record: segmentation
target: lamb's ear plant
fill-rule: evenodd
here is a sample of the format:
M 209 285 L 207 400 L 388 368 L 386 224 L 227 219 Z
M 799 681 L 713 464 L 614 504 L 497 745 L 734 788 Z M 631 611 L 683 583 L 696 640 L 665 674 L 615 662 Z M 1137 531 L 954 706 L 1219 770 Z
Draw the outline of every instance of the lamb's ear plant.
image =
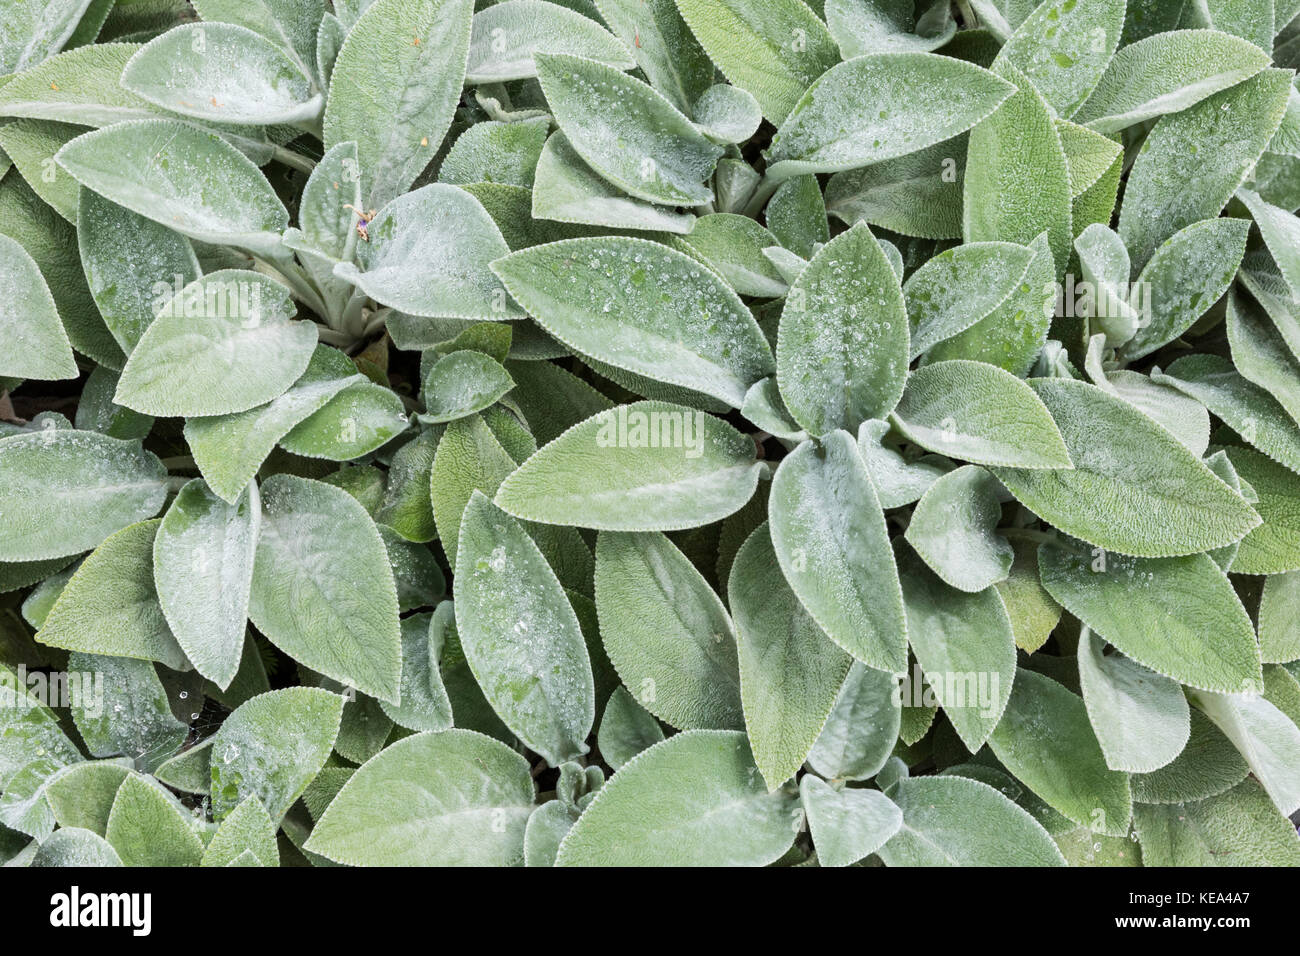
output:
M 1118 0 L 293 0 L 167 4 L 0 1 L 0 861 L 13 865 L 1300 865 L 1300 789 L 1300 217 L 1300 4 L 1157 4 Z

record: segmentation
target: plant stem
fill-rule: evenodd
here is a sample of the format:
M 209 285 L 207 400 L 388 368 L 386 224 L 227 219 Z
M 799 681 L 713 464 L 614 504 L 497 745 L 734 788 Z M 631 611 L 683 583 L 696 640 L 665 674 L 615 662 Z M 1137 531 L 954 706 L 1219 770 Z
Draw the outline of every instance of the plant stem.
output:
M 359 289 L 354 289 L 343 311 L 336 328 L 355 339 L 361 338 L 363 334 L 364 308 L 369 298 Z
M 743 214 L 756 220 L 768 201 L 780 185 L 783 180 L 774 180 L 769 174 L 765 174 L 745 208 Z
M 362 339 L 367 339 L 385 328 L 387 319 L 392 310 L 385 308 L 376 311 L 372 313 L 370 319 L 362 333 Z
M 316 163 L 310 159 L 282 146 L 274 146 L 272 159 L 309 175 L 315 170 Z
M 326 344 L 345 349 L 353 343 L 352 339 L 343 333 L 329 328 L 318 323 L 318 336 L 320 341 Z
M 329 314 L 328 307 L 310 281 L 301 271 L 291 257 L 279 262 L 271 262 L 254 257 L 254 265 L 256 270 L 272 278 L 282 280 L 290 289 L 294 297 L 325 320 Z

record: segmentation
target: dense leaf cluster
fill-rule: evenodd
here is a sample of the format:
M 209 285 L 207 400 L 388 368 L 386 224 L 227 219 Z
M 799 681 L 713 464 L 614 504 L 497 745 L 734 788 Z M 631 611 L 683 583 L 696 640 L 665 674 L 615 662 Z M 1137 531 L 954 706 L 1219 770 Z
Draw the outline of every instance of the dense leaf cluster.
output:
M 1300 788 L 1300 98 L 1300 0 L 192 0 L 0 0 L 0 859 L 16 865 L 841 865 L 1300 864 Z

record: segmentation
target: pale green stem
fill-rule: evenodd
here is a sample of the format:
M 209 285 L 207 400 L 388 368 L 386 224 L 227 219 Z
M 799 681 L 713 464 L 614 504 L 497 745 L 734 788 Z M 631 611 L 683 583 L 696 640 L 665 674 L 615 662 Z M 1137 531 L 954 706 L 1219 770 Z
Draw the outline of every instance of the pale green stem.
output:
M 273 151 L 273 159 L 283 164 L 309 175 L 315 170 L 316 162 L 283 146 L 274 146 Z

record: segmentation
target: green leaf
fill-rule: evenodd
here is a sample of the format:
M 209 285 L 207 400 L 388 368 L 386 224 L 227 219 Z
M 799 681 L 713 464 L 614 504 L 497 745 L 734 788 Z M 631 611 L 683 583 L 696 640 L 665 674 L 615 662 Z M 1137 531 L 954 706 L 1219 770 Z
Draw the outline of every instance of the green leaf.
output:
M 1108 769 L 1082 700 L 1054 680 L 1021 667 L 1017 672 L 1006 712 L 988 741 L 994 753 L 1010 772 L 1054 808 L 1072 821 L 1095 832 L 1121 836 L 1128 832 L 1132 807 L 1128 776 Z
M 171 713 L 167 694 L 152 662 L 118 657 L 104 657 L 74 652 L 68 656 L 69 672 L 91 675 L 101 690 L 86 700 L 84 682 L 82 695 L 70 708 L 73 719 L 89 752 L 96 757 L 123 755 L 133 760 L 136 767 L 144 771 L 151 771 L 181 748 L 190 728 Z
M 1123 356 L 1130 361 L 1143 357 L 1183 335 L 1227 290 L 1244 254 L 1249 225 L 1244 220 L 1216 218 L 1191 224 L 1174 234 L 1157 249 L 1133 286 L 1129 302 L 1143 314 L 1143 320 L 1133 338 L 1123 345 Z
M 1079 641 L 1078 662 L 1080 684 L 1091 724 L 1110 768 L 1133 773 L 1147 773 L 1169 764 L 1180 754 L 1188 742 L 1190 731 L 1189 707 L 1181 689 L 1176 681 L 1153 672 L 1120 654 L 1104 655 L 1104 642 L 1085 630 Z
M 1300 809 L 1300 730 L 1291 718 L 1267 698 L 1251 694 L 1230 696 L 1202 691 L 1191 691 L 1192 702 L 1232 741 L 1276 806 L 1286 816 Z
M 1300 220 L 1289 211 L 1266 202 L 1253 190 L 1243 188 L 1237 192 L 1237 196 L 1250 212 L 1266 244 L 1291 291 L 1293 300 L 1300 296 L 1300 258 L 1294 248 L 1300 240 Z
M 1007 371 L 981 362 L 954 360 L 929 364 L 912 373 L 892 419 L 904 436 L 927 450 L 974 463 L 1032 470 L 1071 469 L 1071 457 L 1060 431 L 1036 391 Z
M 483 410 L 497 401 L 514 387 L 514 381 L 497 361 L 481 352 L 469 350 L 460 350 L 451 353 L 438 360 L 425 379 L 423 388 L 427 411 L 420 419 L 428 423 L 442 423 L 465 417 Z
M 604 785 L 560 845 L 557 866 L 659 865 L 680 866 L 768 865 L 783 856 L 796 836 L 795 798 L 785 791 L 768 792 L 757 771 L 744 734 L 734 731 L 693 730 L 680 733 L 638 754 Z
M 1099 83 L 1120 41 L 1126 6 L 1123 0 L 1054 0 L 1049 4 L 1041 5 L 1023 21 L 1003 46 L 994 67 L 1009 65 L 1025 76 L 1041 94 L 1055 113 L 1067 118 L 1073 116 Z
M 143 439 L 149 435 L 155 423 L 153 417 L 140 414 L 116 404 L 112 400 L 119 377 L 117 373 L 103 366 L 97 366 L 86 379 L 80 401 L 77 406 L 75 427 L 80 430 L 98 432 L 109 437 L 127 440 Z
M 665 535 L 651 533 L 621 534 L 605 532 L 598 537 L 596 553 L 596 605 L 604 648 L 619 675 L 637 703 L 662 720 L 680 729 L 738 729 L 744 725 L 735 628 L 721 600 L 687 558 Z
M 1142 848 L 1144 864 L 1150 866 L 1300 866 L 1300 840 L 1293 826 L 1277 810 L 1261 786 L 1253 780 L 1247 780 L 1228 792 L 1198 802 L 1161 805 L 1137 805 L 1135 823 Z
M 595 5 L 602 19 L 621 40 L 651 84 L 681 111 L 686 114 L 696 101 L 714 82 L 715 67 L 690 32 L 672 0 L 595 0 Z
M 1015 91 L 1011 84 L 973 64 L 929 53 L 882 53 L 858 57 L 828 69 L 799 100 L 774 137 L 769 152 L 769 176 L 780 179 L 804 173 L 824 173 L 857 168 L 922 150 L 969 130 L 990 115 Z
M 1251 622 L 1228 579 L 1209 556 L 1202 554 L 1163 558 L 1131 558 L 1064 541 L 1039 548 L 1039 566 L 1042 582 L 1052 597 L 1104 639 L 1137 663 L 1193 687 L 1239 694 L 1261 684 L 1260 660 Z
M 321 409 L 344 389 L 362 382 L 352 362 L 336 349 L 319 344 L 301 377 L 282 394 L 267 404 L 233 415 L 191 418 L 186 421 L 184 435 L 196 462 L 212 490 L 226 502 L 234 504 L 276 444 L 297 425 Z
M 996 789 L 978 780 L 953 776 L 931 776 L 900 780 L 887 794 L 903 813 L 902 829 L 878 851 L 885 864 L 893 866 L 1065 866 L 1064 858 L 1040 823 Z
M 1287 573 L 1269 576 L 1264 582 L 1258 616 L 1258 630 L 1263 660 L 1267 663 L 1284 663 L 1300 659 L 1300 573 Z
M 382 506 L 375 519 L 410 541 L 428 542 L 438 537 L 431 501 L 431 472 L 442 429 L 434 427 L 427 429 L 395 452 L 391 462 Z
M 634 197 L 663 204 L 692 206 L 711 201 L 713 194 L 706 182 L 723 152 L 653 88 L 611 66 L 581 57 L 549 52 L 537 56 L 539 78 L 549 106 L 572 147 L 602 177 Z
M 1227 303 L 1227 332 L 1234 364 L 1244 377 L 1273 396 L 1294 421 L 1300 422 L 1300 362 L 1274 323 L 1257 304 L 1234 291 Z
M 971 132 L 964 184 L 963 238 L 966 242 L 1001 241 L 1028 244 L 1046 230 L 1058 275 L 1064 271 L 1073 237 L 1068 161 L 1048 101 L 1012 66 L 1005 64 L 1000 67 L 1020 88 Z
M 979 360 L 1023 377 L 1029 373 L 1047 341 L 1050 324 L 1054 313 L 1057 288 L 1056 267 L 1048 235 L 1045 231 L 1028 244 L 1033 256 L 1024 279 L 1008 299 L 991 313 L 963 332 L 934 346 L 927 355 L 930 362 L 962 359 Z
M 0 524 L 0 560 L 25 561 L 72 555 L 91 549 L 115 531 L 158 512 L 166 495 L 165 470 L 154 454 L 143 450 L 138 442 L 121 441 L 91 432 L 50 428 L 37 433 L 16 435 L 0 440 L 0 515 L 25 514 L 24 522 Z
M 845 59 L 870 53 L 912 51 L 930 52 L 946 45 L 956 33 L 956 25 L 946 5 L 934 4 L 920 16 L 914 16 L 915 5 L 905 0 L 827 0 L 825 7 L 825 20 Z
M 148 778 L 133 774 L 123 781 L 117 792 L 107 824 L 105 838 L 126 866 L 174 867 L 198 865 L 205 849 L 191 818 L 176 799 Z
M 1300 471 L 1300 426 L 1273 396 L 1241 375 L 1229 359 L 1214 355 L 1186 355 L 1171 364 L 1165 374 L 1153 374 L 1153 380 L 1176 388 L 1200 402 L 1258 449 L 1293 471 Z
M 255 555 L 261 522 L 261 503 L 256 484 L 252 482 L 234 505 L 218 498 L 200 478 L 186 484 L 166 512 L 154 541 L 153 572 L 163 613 L 174 636 L 198 672 L 224 689 L 229 687 L 238 669 L 244 640 Z
M 75 225 L 80 187 L 79 183 L 53 163 L 53 157 L 67 142 L 86 131 L 82 126 L 42 120 L 21 119 L 0 126 L 0 148 L 33 190 L 60 216 Z
M 969 243 L 946 251 L 929 260 L 909 276 L 903 287 L 911 330 L 910 357 L 914 359 L 936 344 L 961 332 L 990 314 L 1008 299 L 1024 279 L 1033 257 L 1030 249 L 1013 243 Z
M 54 300 L 37 264 L 21 245 L 6 235 L 0 235 L 0 268 L 5 276 L 5 286 L 0 292 L 0 333 L 8 343 L 4 357 L 0 359 L 0 375 L 36 379 L 66 379 L 78 377 L 77 367 Z
M 906 235 L 934 239 L 959 238 L 962 233 L 963 179 L 968 149 L 968 136 L 963 135 L 900 157 L 831 176 L 827 184 L 825 198 L 829 213 L 849 224 L 862 220 Z
M 991 587 L 972 594 L 954 590 L 928 571 L 914 555 L 904 555 L 900 561 L 900 577 L 907 616 L 909 643 L 936 699 L 965 745 L 973 754 L 984 744 L 1002 717 L 1016 678 L 1016 648 L 1010 619 L 997 591 Z
M 181 792 L 206 795 L 210 788 L 210 760 L 213 737 L 168 759 L 155 768 L 154 773 L 157 779 L 172 788 Z
M 399 741 L 359 768 L 332 801 L 307 842 L 305 849 L 344 864 L 362 866 L 472 865 L 512 865 L 523 859 L 525 826 L 536 796 L 527 761 L 502 743 L 468 730 L 449 730 L 442 733 L 422 733 Z
M 324 0 L 196 0 L 194 5 L 203 20 L 241 25 L 265 37 L 293 56 L 298 62 L 309 70 L 317 69 L 317 38 L 325 8 Z M 326 72 L 324 63 L 318 65 L 320 74 Z
M 43 758 L 62 764 L 80 761 L 82 756 L 60 727 L 58 718 L 53 711 L 29 692 L 29 687 L 8 667 L 0 665 L 0 722 L 0 786 L 8 786 L 13 777 L 29 764 Z
M 577 618 L 559 582 L 540 550 L 521 525 L 494 505 L 481 492 L 475 491 L 466 507 L 459 529 L 458 572 L 455 582 L 457 628 L 464 653 L 489 702 L 512 731 L 554 767 L 587 752 L 585 741 L 594 724 L 595 704 L 591 662 Z
M 78 828 L 62 828 L 40 845 L 31 864 L 34 867 L 119 867 L 123 864 L 116 851 L 103 837 L 91 831 Z
M 357 246 L 358 267 L 344 261 L 335 267 L 335 275 L 352 283 L 378 301 L 411 314 L 497 321 L 523 317 L 486 265 L 510 252 L 497 226 L 475 198 L 463 190 L 444 184 L 431 184 L 391 201 L 368 227 L 370 240 Z
M 1224 793 L 1240 783 L 1249 773 L 1249 767 L 1231 743 L 1199 709 L 1191 708 L 1190 739 L 1178 758 L 1153 773 L 1131 775 L 1134 798 L 1139 804 L 1148 803 L 1174 804 L 1201 800 Z
M 676 0 L 678 10 L 707 54 L 732 84 L 750 93 L 758 101 L 766 118 L 778 126 L 795 106 L 810 84 L 840 60 L 838 48 L 824 25 L 801 0 Z
M 303 664 L 381 700 L 398 702 L 401 666 L 397 595 L 384 545 L 369 515 L 347 492 L 324 483 L 287 475 L 274 475 L 262 485 L 263 515 L 253 574 L 249 615 L 260 632 L 286 653 Z
M 87 46 L 64 52 L 9 78 L 0 90 L 0 116 L 36 118 L 98 127 L 129 119 L 144 119 L 158 114 L 156 108 L 120 86 L 118 80 L 127 60 L 141 48 L 139 44 L 112 43 Z
M 805 775 L 800 782 L 800 796 L 820 865 L 833 867 L 850 865 L 878 850 L 903 827 L 903 815 L 899 807 L 881 792 L 864 789 L 837 789 L 812 775 Z
M 728 581 L 728 601 L 735 616 L 741 689 L 747 732 L 756 763 L 771 791 L 793 777 L 806 760 L 823 727 L 849 671 L 853 659 L 831 641 L 803 607 L 781 574 L 767 526 L 761 524 L 738 551 Z
M 116 794 L 122 783 L 132 772 L 121 763 L 113 761 L 97 761 L 72 764 L 49 779 L 45 793 L 60 827 L 86 829 L 99 835 L 104 835 Z
M 201 270 L 189 240 L 172 230 L 110 201 L 89 189 L 81 189 L 77 221 L 78 248 L 90 291 L 107 327 L 123 350 L 129 355 L 158 313 L 163 300 L 178 291 L 173 283 L 178 281 L 185 288 L 200 278 Z
M 318 116 L 325 102 L 309 76 L 276 44 L 245 27 L 227 23 L 181 24 L 149 42 L 126 63 L 120 82 L 127 89 L 170 112 L 218 123 L 257 125 L 311 121 Z
M 1274 574 L 1300 570 L 1300 480 L 1295 473 L 1275 463 L 1263 455 L 1248 448 L 1230 447 L 1226 451 L 1233 466 L 1244 482 L 1248 482 L 1259 498 L 1253 505 L 1264 522 L 1242 539 L 1240 549 L 1231 567 L 1234 572 L 1242 574 Z
M 1166 114 L 1180 112 L 1209 96 L 1252 77 L 1267 66 L 1270 58 L 1257 47 L 1239 38 L 1213 30 L 1182 30 L 1158 33 L 1132 43 L 1117 52 L 1090 96 L 1072 119 L 1102 133 L 1112 133 Z
M 532 54 L 539 52 L 579 56 L 594 60 L 621 71 L 633 69 L 637 65 L 623 44 L 591 19 L 575 11 L 545 0 L 507 0 L 484 8 L 474 16 L 466 81 L 468 85 L 488 84 L 536 77 L 539 73 Z
M 760 106 L 752 95 L 738 87 L 727 84 L 717 84 L 707 89 L 694 106 L 695 125 L 711 140 L 721 145 L 742 144 L 751 139 L 763 120 Z
M 1009 543 L 995 532 L 1001 519 L 1000 486 L 996 479 L 983 468 L 968 465 L 947 473 L 932 484 L 915 508 L 906 532 L 906 539 L 932 570 L 949 585 L 967 593 L 977 593 L 1008 577 L 1014 553 Z
M 1241 83 L 1206 98 L 1187 109 L 1161 118 L 1148 136 L 1130 171 L 1118 228 L 1137 269 L 1144 268 L 1162 242 L 1186 226 L 1217 216 L 1243 182 L 1280 124 L 1291 87 L 1289 73 L 1270 68 Z
M 414 731 L 444 731 L 452 725 L 451 702 L 437 666 L 443 651 L 443 633 L 441 628 L 435 627 L 432 614 L 414 614 L 402 620 L 402 702 L 398 705 L 381 702 L 380 706 L 393 722 Z
M 819 448 L 807 441 L 783 460 L 774 479 L 770 505 L 771 536 L 782 571 L 809 614 L 833 641 L 866 665 L 898 674 L 906 668 L 906 628 L 898 575 L 879 501 L 851 435 L 834 431 Z
M 186 656 L 170 631 L 161 608 L 154 581 L 152 562 L 154 542 L 160 520 L 135 523 L 111 535 L 78 567 L 46 617 L 36 638 L 43 644 L 93 654 L 159 661 L 176 670 L 188 669 Z
M 213 818 L 220 822 L 230 816 L 251 796 L 259 801 L 272 821 L 280 821 L 324 765 L 338 735 L 344 700 L 340 696 L 318 688 L 294 687 L 258 695 L 236 709 L 223 723 L 214 738 L 211 753 L 211 793 Z
M 249 796 L 221 822 L 204 851 L 200 865 L 207 867 L 234 865 L 245 854 L 252 854 L 256 865 L 272 867 L 280 866 L 280 854 L 276 839 L 277 826 L 257 796 Z
M 85 134 L 69 142 L 56 156 L 58 163 L 83 185 L 111 201 L 193 239 L 209 243 L 235 245 L 266 255 L 278 248 L 280 235 L 288 224 L 288 214 L 274 190 L 252 161 L 219 137 L 179 121 L 160 119 L 124 122 Z
M 600 226 L 627 230 L 687 233 L 691 228 L 695 216 L 632 198 L 594 171 L 573 148 L 563 132 L 557 130 L 548 139 L 537 162 L 532 194 L 531 214 L 535 219 Z
M 805 259 L 811 259 L 815 253 L 817 245 L 827 243 L 830 238 L 826 207 L 818 180 L 811 174 L 790 179 L 780 185 L 768 203 L 765 212 L 767 226 L 785 248 Z
M 501 445 L 481 416 L 475 416 L 451 423 L 439 441 L 426 486 L 430 492 L 431 508 L 438 534 L 453 572 L 457 561 L 457 545 L 462 514 L 474 490 L 495 494 L 502 481 L 516 467 L 515 462 Z
M 643 750 L 665 739 L 663 731 L 658 722 L 621 684 L 612 693 L 605 707 L 598 732 L 598 744 L 602 759 L 617 771 Z
M 764 249 L 778 244 L 776 237 L 765 228 L 746 216 L 729 213 L 718 213 L 700 217 L 681 241 L 701 256 L 740 294 L 768 298 L 784 295 L 788 287 L 781 275 L 762 253 Z
M 1185 22 L 1197 25 L 1211 26 L 1246 39 L 1264 50 L 1271 50 L 1275 33 L 1274 14 L 1275 3 L 1270 0 L 1199 0 L 1185 13 Z
M 0 74 L 18 73 L 56 53 L 69 41 L 91 0 L 52 0 L 38 6 L 21 2 L 5 3 L 6 30 L 0 37 Z
M 1103 345 L 1117 346 L 1131 339 L 1141 321 L 1133 308 L 1125 291 L 1132 270 L 1127 250 L 1118 235 L 1104 225 L 1092 224 L 1081 231 L 1075 240 L 1074 250 L 1079 259 L 1084 281 L 1089 284 L 1072 305 L 1076 315 L 1088 319 L 1088 329 L 1103 334 Z
M 790 288 L 781 317 L 777 356 L 777 375 L 782 397 L 795 420 L 816 437 L 834 430 L 856 428 L 864 419 L 885 417 L 898 403 L 907 376 L 908 326 L 901 286 L 882 249 L 866 225 L 857 225 L 822 248 Z
M 1123 156 L 1123 147 L 1120 143 L 1090 129 L 1058 118 L 1056 125 L 1066 157 L 1074 209 L 1078 208 L 1081 198 L 1094 188 Z M 1075 233 L 1082 231 L 1078 222 L 1073 222 Z
M 1171 557 L 1190 554 L 1238 541 L 1258 524 L 1258 517 L 1247 503 L 1159 425 L 1127 403 L 1094 386 L 1078 381 L 1059 379 L 1034 379 L 1030 384 L 1054 418 L 1075 466 L 1073 470 L 1035 471 L 997 467 L 994 472 L 1013 495 L 1045 520 L 1066 532 L 1105 549 L 1145 557 Z
M 296 455 L 333 461 L 350 461 L 368 454 L 383 446 L 403 432 L 410 425 L 402 401 L 392 389 L 371 381 L 362 379 L 349 382 L 320 408 L 292 428 L 280 441 L 282 448 Z
M 536 807 L 529 817 L 524 837 L 524 865 L 528 867 L 553 867 L 560 843 L 578 817 L 578 812 L 557 799 Z
M 276 399 L 305 372 L 317 342 L 315 323 L 293 320 L 296 310 L 284 285 L 255 272 L 225 270 L 203 276 L 170 299 L 141 337 L 122 372 L 115 398 L 116 403 L 154 416 L 211 416 L 241 412 Z
M 615 531 L 669 531 L 703 526 L 737 511 L 753 494 L 763 466 L 754 460 L 753 441 L 717 417 L 661 402 L 641 402 L 602 412 L 573 427 L 527 460 L 502 483 L 496 495 L 497 504 L 514 516 L 531 521 Z
M 827 779 L 864 780 L 871 778 L 882 768 L 897 743 L 901 717 L 898 680 L 890 674 L 854 662 L 842 685 L 835 703 L 807 759 L 808 766 Z
M 772 372 L 771 353 L 756 322 L 737 296 L 715 272 L 685 254 L 647 240 L 613 237 L 574 239 L 520 250 L 491 264 L 508 289 L 546 331 L 584 355 L 655 380 L 699 391 L 739 408 L 750 385 Z
M 331 78 L 323 124 L 325 148 L 347 141 L 356 141 L 366 209 L 378 209 L 407 190 L 434 156 L 452 121 L 462 90 L 468 57 L 473 9 L 472 0 L 375 0 L 352 27 L 338 55 Z
M 907 460 L 893 447 L 883 441 L 890 431 L 889 423 L 878 420 L 869 420 L 860 427 L 858 435 L 858 451 L 877 491 L 882 507 L 886 509 L 901 507 L 919 500 L 933 483 L 950 469 L 950 464 L 937 456 L 930 456 L 914 461 Z
M 550 124 L 549 117 L 538 117 L 533 119 L 510 123 L 491 121 L 477 123 L 460 135 L 439 166 L 438 177 L 440 182 L 457 185 L 487 182 L 512 184 L 531 189 L 534 185 L 535 167 L 548 135 Z
M 54 298 L 65 331 L 75 350 L 114 370 L 121 368 L 125 358 L 98 312 L 86 284 L 82 266 L 77 257 L 75 228 L 33 192 L 21 175 L 8 175 L 0 183 L 0 233 L 20 243 L 36 263 Z

